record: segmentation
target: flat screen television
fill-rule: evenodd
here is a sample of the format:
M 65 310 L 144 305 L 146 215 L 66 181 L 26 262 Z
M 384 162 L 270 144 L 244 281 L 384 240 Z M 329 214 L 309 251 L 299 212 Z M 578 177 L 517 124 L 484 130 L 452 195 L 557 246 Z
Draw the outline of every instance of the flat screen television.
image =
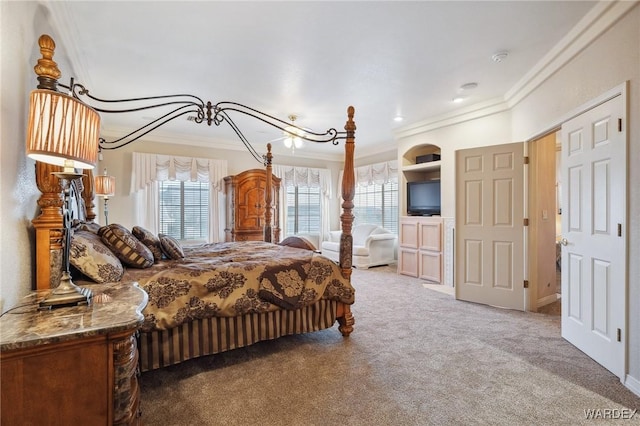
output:
M 429 216 L 441 214 L 441 187 L 440 180 L 428 180 L 430 181 L 407 182 L 407 214 L 413 216 Z

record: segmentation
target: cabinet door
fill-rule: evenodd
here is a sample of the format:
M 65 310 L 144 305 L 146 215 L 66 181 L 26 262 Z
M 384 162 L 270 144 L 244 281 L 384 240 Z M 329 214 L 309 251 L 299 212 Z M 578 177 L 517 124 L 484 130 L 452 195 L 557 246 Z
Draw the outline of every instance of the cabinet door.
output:
M 417 220 L 413 219 L 400 219 L 399 242 L 399 246 L 414 249 L 419 249 L 418 232 L 418 224 Z
M 441 230 L 442 226 L 440 221 L 425 221 L 419 223 L 419 228 L 420 250 L 426 250 L 440 252 L 442 244 L 441 237 L 442 233 Z
M 425 251 L 421 250 L 419 253 L 419 278 L 431 281 L 437 283 L 441 283 L 442 279 L 442 257 L 440 252 Z
M 236 230 L 253 230 L 260 231 L 262 228 L 262 224 L 264 216 L 265 204 L 265 180 L 257 175 L 238 181 L 237 194 Z
M 418 277 L 418 252 L 417 250 L 400 247 L 398 251 L 398 273 L 409 276 Z

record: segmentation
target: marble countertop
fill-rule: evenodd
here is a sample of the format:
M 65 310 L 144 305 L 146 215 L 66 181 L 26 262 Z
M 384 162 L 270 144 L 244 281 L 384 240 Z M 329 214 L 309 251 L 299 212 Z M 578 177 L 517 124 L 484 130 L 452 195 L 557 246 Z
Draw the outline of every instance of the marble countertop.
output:
M 21 305 L 5 313 L 0 319 L 0 352 L 8 351 L 84 338 L 97 335 L 103 335 L 136 328 L 142 324 L 144 318 L 141 312 L 147 304 L 147 294 L 134 282 L 124 282 L 120 283 L 98 284 L 87 286 L 93 293 L 92 301 L 89 305 L 41 310 L 38 309 L 38 302 L 46 296 L 49 291 L 34 292 L 25 297 Z

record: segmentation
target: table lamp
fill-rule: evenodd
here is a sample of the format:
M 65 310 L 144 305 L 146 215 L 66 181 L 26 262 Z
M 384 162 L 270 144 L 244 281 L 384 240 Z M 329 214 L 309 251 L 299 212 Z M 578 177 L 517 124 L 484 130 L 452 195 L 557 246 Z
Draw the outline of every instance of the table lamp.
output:
M 97 161 L 100 125 L 100 117 L 97 112 L 76 98 L 57 91 L 57 80 L 61 75 L 56 63 L 52 60 L 55 43 L 48 35 L 44 35 L 38 40 L 42 57 L 34 68 L 39 82 L 37 89 L 31 92 L 29 114 L 27 125 L 26 152 L 28 157 L 38 161 L 64 167 L 63 171 L 53 173 L 60 179 L 64 197 L 63 216 L 64 237 L 63 242 L 63 268 L 60 284 L 40 303 L 40 307 L 51 307 L 66 306 L 89 303 L 92 291 L 76 286 L 71 280 L 69 260 L 72 216 L 70 190 L 72 181 L 83 176 L 75 169 L 92 169 Z
M 103 175 L 99 175 L 95 176 L 95 192 L 96 196 L 100 196 L 104 198 L 104 209 L 105 225 L 108 225 L 108 198 L 114 196 L 115 192 L 115 177 L 107 175 L 107 170 L 105 167 Z

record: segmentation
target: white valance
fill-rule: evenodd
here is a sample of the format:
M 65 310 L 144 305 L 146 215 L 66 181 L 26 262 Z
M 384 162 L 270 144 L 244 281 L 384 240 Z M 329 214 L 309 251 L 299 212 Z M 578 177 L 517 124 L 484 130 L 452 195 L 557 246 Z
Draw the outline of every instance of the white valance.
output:
M 222 160 L 175 156 L 133 152 L 131 193 L 145 188 L 153 182 L 171 180 L 211 183 L 212 187 L 220 192 L 224 191 L 223 179 L 227 174 L 227 160 Z
M 397 160 L 390 160 L 390 161 L 368 165 L 355 168 L 355 180 L 356 185 L 361 185 L 384 184 L 392 182 L 397 182 L 398 178 L 398 164 Z
M 326 169 L 308 168 L 291 166 L 273 165 L 273 174 L 282 179 L 281 185 L 285 187 L 290 186 L 313 187 L 319 187 L 324 195 L 331 198 L 331 177 L 330 170 Z

